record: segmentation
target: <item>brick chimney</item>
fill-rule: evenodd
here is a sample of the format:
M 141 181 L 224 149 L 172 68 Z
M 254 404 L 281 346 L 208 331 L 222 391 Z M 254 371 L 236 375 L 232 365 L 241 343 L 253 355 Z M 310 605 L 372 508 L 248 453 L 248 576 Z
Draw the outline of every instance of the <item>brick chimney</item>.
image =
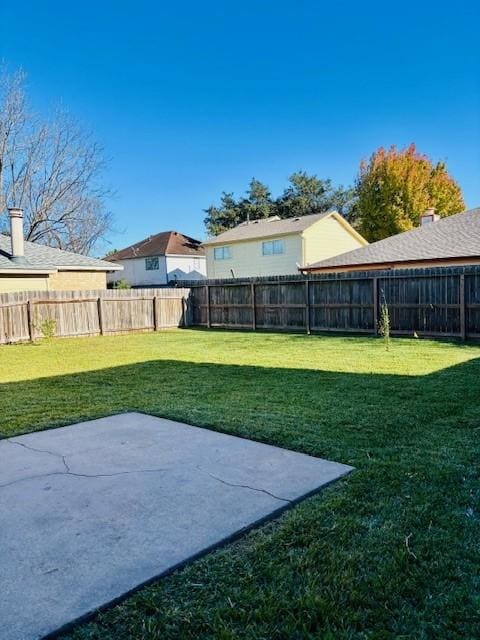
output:
M 9 213 L 10 221 L 11 252 L 12 260 L 19 263 L 24 262 L 24 246 L 23 223 L 23 210 L 19 208 L 13 207 L 8 209 Z
M 420 216 L 420 226 L 423 226 L 427 224 L 433 223 L 439 220 L 441 218 L 440 217 L 436 212 L 435 208 L 431 207 L 427 209 L 426 209 L 424 213 Z

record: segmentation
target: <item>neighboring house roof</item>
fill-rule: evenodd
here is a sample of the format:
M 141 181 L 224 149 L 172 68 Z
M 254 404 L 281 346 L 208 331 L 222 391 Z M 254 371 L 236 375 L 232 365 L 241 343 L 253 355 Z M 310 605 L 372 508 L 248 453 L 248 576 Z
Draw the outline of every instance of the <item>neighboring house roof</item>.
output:
M 205 252 L 201 246 L 201 242 L 192 238 L 175 231 L 167 231 L 153 235 L 108 256 L 106 259 L 110 261 L 121 260 L 135 258 L 168 255 L 204 256 Z
M 20 261 L 12 259 L 11 250 L 11 241 L 9 236 L 0 234 L 0 271 L 49 273 L 61 270 L 84 270 L 107 271 L 121 270 L 123 267 L 102 260 L 26 241 L 24 243 L 24 259 Z
M 368 245 L 309 265 L 301 270 L 332 269 L 342 267 L 363 266 L 381 264 L 427 261 L 442 259 L 452 259 L 480 257 L 480 208 L 475 208 L 425 225 L 373 243 Z
M 214 237 L 210 238 L 202 244 L 205 246 L 210 246 L 274 236 L 301 233 L 318 221 L 333 215 L 342 219 L 337 212 L 328 211 L 325 212 L 292 218 L 281 219 L 277 216 L 269 218 L 245 222 Z

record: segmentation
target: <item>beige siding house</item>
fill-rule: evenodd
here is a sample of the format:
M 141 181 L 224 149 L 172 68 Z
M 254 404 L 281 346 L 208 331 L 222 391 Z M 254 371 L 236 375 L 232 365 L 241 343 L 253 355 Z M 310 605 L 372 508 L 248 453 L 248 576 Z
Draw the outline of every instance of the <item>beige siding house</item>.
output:
M 23 216 L 21 210 L 12 208 L 9 212 L 10 216 L 10 236 L 0 234 L 0 293 L 26 291 L 69 290 L 100 289 L 106 289 L 106 278 L 108 272 L 122 270 L 121 266 L 86 256 L 24 241 L 23 236 Z
M 244 223 L 202 243 L 206 250 L 207 264 L 207 278 L 216 279 L 278 275 L 292 275 L 298 273 L 298 268 L 368 244 L 337 211 L 332 211 L 295 218 L 283 219 L 275 217 Z

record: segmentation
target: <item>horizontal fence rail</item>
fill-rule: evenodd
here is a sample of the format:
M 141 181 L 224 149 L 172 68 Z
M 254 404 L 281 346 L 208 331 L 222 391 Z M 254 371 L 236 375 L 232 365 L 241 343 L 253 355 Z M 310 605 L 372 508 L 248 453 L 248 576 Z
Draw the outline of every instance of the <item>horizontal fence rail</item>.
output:
M 260 329 L 281 331 L 334 332 L 376 334 L 382 305 L 388 306 L 391 334 L 441 337 L 480 338 L 480 267 L 467 267 L 358 272 L 301 276 L 221 280 L 189 282 L 193 324 L 210 328 Z
M 44 291 L 10 293 L 0 294 L 0 344 L 34 340 L 43 336 L 46 321 L 52 321 L 55 335 L 59 337 L 67 337 L 124 333 L 131 331 L 153 331 L 165 328 L 187 326 L 191 324 L 191 313 L 189 299 L 190 290 L 186 288 L 164 289 L 155 289 L 71 291 L 64 292 Z
M 68 292 L 24 292 L 0 295 L 0 344 L 33 340 L 43 335 L 42 322 L 53 319 L 57 337 L 123 333 L 131 331 L 154 331 L 162 328 L 188 326 L 258 330 L 376 334 L 382 305 L 387 304 L 392 334 L 480 339 L 480 266 L 463 267 L 378 271 L 263 278 L 194 281 L 186 283 L 184 288 L 115 290 Z

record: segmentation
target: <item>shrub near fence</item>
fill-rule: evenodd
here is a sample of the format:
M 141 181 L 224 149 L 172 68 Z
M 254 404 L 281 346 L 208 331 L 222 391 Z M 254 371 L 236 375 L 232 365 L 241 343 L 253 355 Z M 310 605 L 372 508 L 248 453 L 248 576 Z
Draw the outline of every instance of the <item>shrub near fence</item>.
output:
M 54 319 L 57 336 L 66 337 L 154 330 L 171 327 L 187 326 L 189 322 L 188 289 L 183 288 L 169 289 L 154 289 L 114 290 L 27 292 L 0 294 L 0 343 L 8 343 L 32 340 L 42 336 L 40 324 L 47 319 Z
M 356 272 L 299 276 L 206 281 L 188 283 L 191 289 L 192 321 L 195 326 L 292 331 L 332 331 L 377 334 L 379 313 L 382 302 L 387 304 L 390 316 L 391 333 L 399 335 L 421 335 L 437 337 L 480 338 L 480 267 L 465 267 Z

